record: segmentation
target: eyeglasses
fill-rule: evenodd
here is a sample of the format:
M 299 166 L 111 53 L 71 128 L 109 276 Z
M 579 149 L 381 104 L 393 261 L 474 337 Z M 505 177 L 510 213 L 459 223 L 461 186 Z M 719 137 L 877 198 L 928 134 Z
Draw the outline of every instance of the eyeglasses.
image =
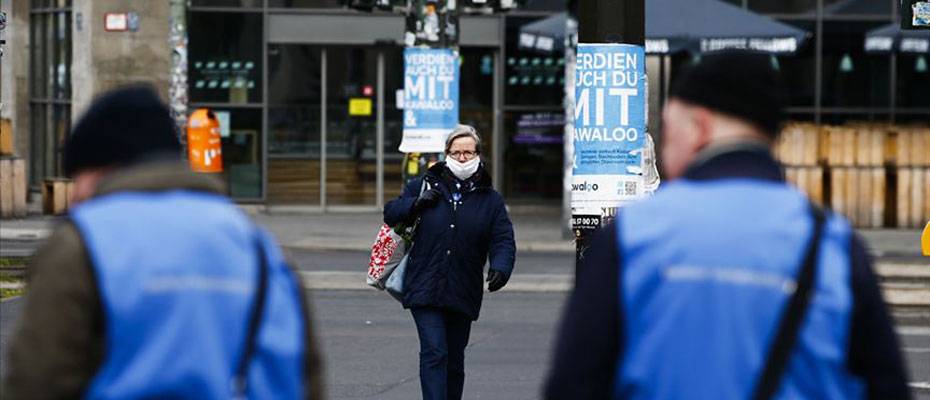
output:
M 473 159 L 478 153 L 475 151 L 454 151 L 456 152 L 451 152 L 447 154 L 449 156 L 456 159 L 459 159 L 463 157 L 467 160 Z

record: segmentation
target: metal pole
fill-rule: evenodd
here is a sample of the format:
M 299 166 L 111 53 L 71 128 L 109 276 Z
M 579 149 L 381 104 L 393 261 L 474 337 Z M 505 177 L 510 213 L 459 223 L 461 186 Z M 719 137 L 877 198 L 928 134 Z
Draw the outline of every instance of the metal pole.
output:
M 326 189 L 327 161 L 327 95 L 328 83 L 327 50 L 324 46 L 321 50 L 321 101 L 320 108 L 321 112 L 320 119 L 320 160 L 319 158 L 320 166 L 320 180 L 319 184 L 320 190 L 320 206 L 324 213 L 326 209 L 326 200 L 327 196 Z
M 818 0 L 816 10 L 816 39 L 815 72 L 814 104 L 815 112 L 815 123 L 820 124 L 822 119 L 821 114 L 822 104 L 823 56 L 823 0 Z
M 503 157 L 504 151 L 503 147 L 505 142 L 503 124 L 503 114 L 501 110 L 503 106 L 504 64 L 504 51 L 503 46 L 497 49 L 494 53 L 494 60 L 493 97 L 492 104 L 493 108 L 492 137 L 492 181 L 495 189 L 503 194 Z M 502 37 L 501 43 L 505 43 Z M 503 21 L 497 21 L 502 24 Z M 505 30 L 501 28 L 501 32 Z
M 579 42 L 584 43 L 624 43 L 644 46 L 644 36 L 645 8 L 643 0 L 585 0 L 578 2 Z
M 384 125 L 385 121 L 384 98 L 384 92 L 385 78 L 384 74 L 385 64 L 384 50 L 383 49 L 378 52 L 377 61 L 377 117 L 376 140 L 376 208 L 381 209 L 384 202 L 384 142 L 385 132 Z
M 645 5 L 644 0 L 578 0 L 578 43 L 623 43 L 644 46 L 645 38 Z M 584 229 L 575 228 L 576 252 L 576 271 L 584 257 L 591 231 Z M 573 226 L 589 225 L 583 222 L 579 223 L 573 214 Z M 605 219 L 602 211 L 600 222 Z

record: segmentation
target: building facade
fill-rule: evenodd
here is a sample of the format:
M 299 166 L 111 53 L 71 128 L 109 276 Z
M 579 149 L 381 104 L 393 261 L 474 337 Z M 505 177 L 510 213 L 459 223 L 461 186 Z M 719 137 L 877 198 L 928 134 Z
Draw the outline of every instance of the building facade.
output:
M 403 155 L 396 150 L 401 140 L 402 114 L 397 94 L 403 85 L 403 16 L 380 12 L 367 13 L 346 9 L 340 0 L 191 0 L 187 10 L 189 111 L 202 107 L 212 108 L 228 127 L 223 133 L 224 173 L 232 196 L 242 202 L 337 210 L 377 209 L 400 191 Z M 156 86 L 167 101 L 171 57 L 168 39 L 169 2 L 140 2 L 125 0 L 3 0 L 4 10 L 11 14 L 3 63 L 4 118 L 12 119 L 17 154 L 28 159 L 30 181 L 34 185 L 61 172 L 59 150 L 71 122 L 98 92 L 127 83 L 146 82 Z M 461 121 L 476 126 L 486 142 L 483 158 L 491 171 L 496 185 L 512 204 L 559 204 L 562 195 L 564 62 L 561 56 L 529 53 L 518 47 L 520 27 L 566 10 L 563 0 L 538 0 L 505 14 L 461 17 Z M 872 55 L 865 52 L 863 42 L 866 31 L 895 21 L 896 0 L 726 0 L 736 6 L 764 14 L 810 32 L 809 40 L 796 55 L 773 59 L 786 78 L 791 93 L 789 110 L 792 120 L 836 124 L 859 121 L 927 124 L 930 119 L 930 54 Z M 660 76 L 667 80 L 693 56 L 681 53 L 666 59 L 649 59 L 651 127 L 655 136 L 658 124 Z M 106 13 L 132 13 L 136 25 L 125 31 L 107 31 L 104 21 Z M 371 112 L 350 113 L 349 99 L 371 98 Z

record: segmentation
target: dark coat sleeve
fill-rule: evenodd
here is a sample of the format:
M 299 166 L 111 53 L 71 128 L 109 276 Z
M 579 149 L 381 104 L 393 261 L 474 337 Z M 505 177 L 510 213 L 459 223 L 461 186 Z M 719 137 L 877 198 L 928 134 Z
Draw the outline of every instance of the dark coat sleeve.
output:
M 12 399 L 80 398 L 102 362 L 104 352 L 103 309 L 88 255 L 78 232 L 72 224 L 66 223 L 53 234 L 38 252 L 29 268 L 27 288 L 18 325 L 8 346 L 7 375 L 3 390 L 4 397 Z
M 401 223 L 412 223 L 415 215 L 411 212 L 415 201 L 419 196 L 420 189 L 422 184 L 422 178 L 414 180 L 407 184 L 399 197 L 385 204 L 383 213 L 384 219 L 384 223 L 392 227 L 396 226 Z
M 509 278 L 514 266 L 516 252 L 513 226 L 502 198 L 498 195 L 500 201 L 496 209 L 491 229 L 490 268 L 503 273 Z
M 859 236 L 854 236 L 851 246 L 851 288 L 853 296 L 853 313 L 850 328 L 850 335 L 848 353 L 848 368 L 851 373 L 862 378 L 866 384 L 868 399 L 907 399 L 911 397 L 907 384 L 908 380 L 893 324 L 880 291 L 870 258 Z
M 550 373 L 546 383 L 544 397 L 550 400 L 559 399 L 570 400 L 603 399 L 611 398 L 617 364 L 622 352 L 621 324 L 622 320 L 620 305 L 619 280 L 620 261 L 617 249 L 617 234 L 614 225 L 609 225 L 596 233 L 591 241 L 591 245 L 577 269 L 575 286 L 564 310 Z

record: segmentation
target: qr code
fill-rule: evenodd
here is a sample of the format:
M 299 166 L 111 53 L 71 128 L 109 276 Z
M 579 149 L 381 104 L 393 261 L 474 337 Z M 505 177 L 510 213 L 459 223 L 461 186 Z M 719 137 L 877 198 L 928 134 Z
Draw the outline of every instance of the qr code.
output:
M 637 193 L 637 182 L 633 181 L 624 181 L 622 187 L 618 192 L 625 196 L 635 196 Z

